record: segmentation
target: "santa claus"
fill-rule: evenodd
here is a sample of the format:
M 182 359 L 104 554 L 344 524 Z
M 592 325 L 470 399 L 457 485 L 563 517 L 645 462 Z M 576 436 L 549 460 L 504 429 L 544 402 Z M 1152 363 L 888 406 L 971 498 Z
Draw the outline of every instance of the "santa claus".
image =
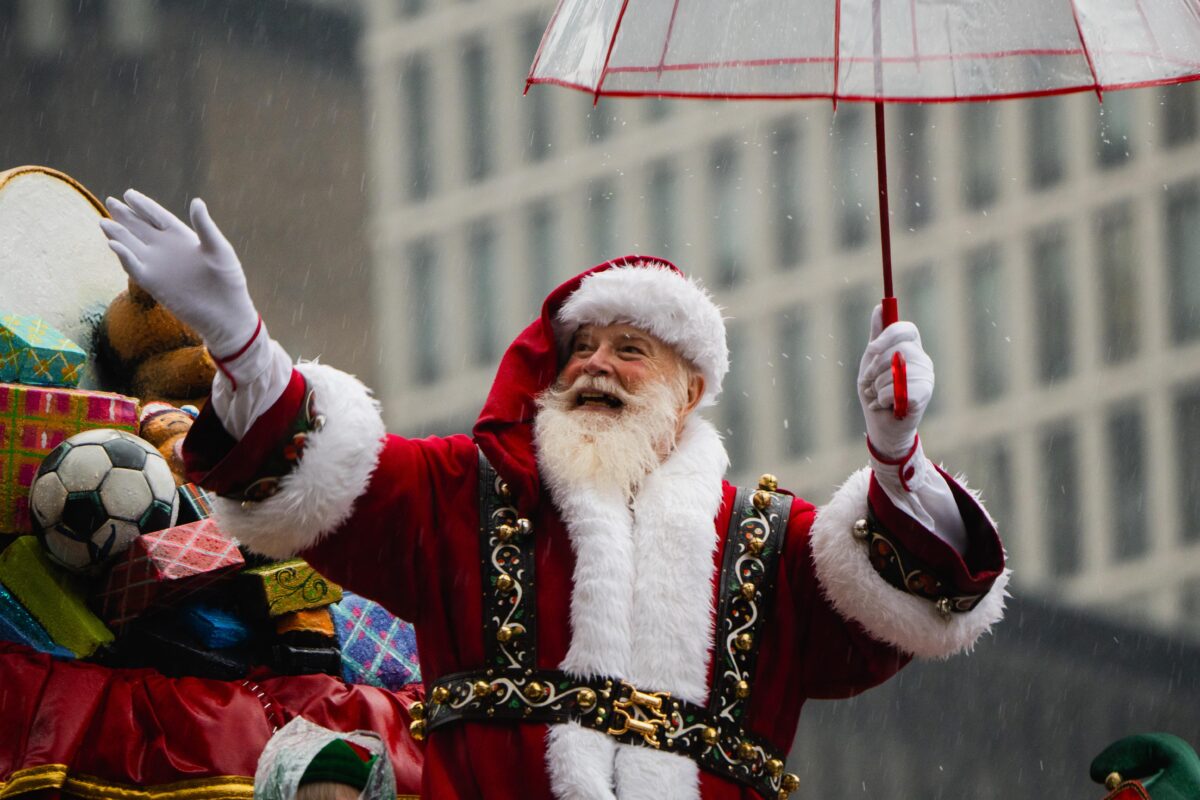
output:
M 197 199 L 186 224 L 145 196 L 132 191 L 107 203 L 114 219 L 101 224 L 130 276 L 202 335 L 220 368 L 210 400 L 184 446 L 192 477 L 221 496 L 216 508 L 224 527 L 248 547 L 275 558 L 300 554 L 330 578 L 375 599 L 415 625 L 427 693 L 412 734 L 426 739 L 422 796 L 433 798 L 785 798 L 801 781 L 783 767 L 805 699 L 848 697 L 886 680 L 913 657 L 942 658 L 969 648 L 1002 614 L 1007 576 L 995 528 L 973 495 L 925 457 L 916 429 L 933 390 L 933 369 L 912 323 L 880 329 L 878 308 L 858 375 L 870 466 L 850 476 L 822 509 L 782 490 L 768 474 L 756 488 L 740 489 L 722 479 L 729 462 L 719 434 L 698 411 L 716 403 L 729 362 L 721 311 L 700 285 L 663 260 L 632 255 L 602 264 L 560 285 L 506 353 L 472 434 L 414 440 L 385 434 L 378 405 L 360 381 L 327 365 L 293 362 L 269 336 L 252 302 L 235 252 Z M 890 363 L 898 351 L 908 362 L 909 413 L 896 419 Z

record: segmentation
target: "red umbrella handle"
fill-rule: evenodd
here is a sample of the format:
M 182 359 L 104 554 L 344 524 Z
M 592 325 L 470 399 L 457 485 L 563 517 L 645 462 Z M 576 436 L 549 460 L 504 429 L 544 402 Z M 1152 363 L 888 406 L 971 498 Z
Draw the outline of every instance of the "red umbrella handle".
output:
M 892 289 L 890 232 L 884 129 L 884 111 L 882 102 L 875 102 L 875 119 L 881 234 L 881 246 L 883 259 L 884 297 L 882 301 L 882 324 L 885 328 L 899 320 L 898 305 Z M 895 353 L 892 359 L 892 371 L 894 391 L 894 401 L 893 412 L 896 419 L 904 419 L 908 412 L 908 402 L 906 364 L 902 355 Z

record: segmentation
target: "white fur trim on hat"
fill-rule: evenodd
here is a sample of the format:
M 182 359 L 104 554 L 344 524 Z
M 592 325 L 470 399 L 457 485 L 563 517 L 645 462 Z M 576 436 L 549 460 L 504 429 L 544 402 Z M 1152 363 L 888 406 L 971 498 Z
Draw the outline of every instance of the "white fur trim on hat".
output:
M 714 405 L 729 366 L 729 359 L 724 321 L 720 309 L 706 290 L 695 280 L 652 260 L 632 262 L 587 276 L 563 304 L 557 315 L 556 337 L 560 346 L 565 348 L 574 332 L 583 324 L 604 325 L 622 322 L 641 328 L 672 346 L 703 374 L 706 385 L 701 406 Z

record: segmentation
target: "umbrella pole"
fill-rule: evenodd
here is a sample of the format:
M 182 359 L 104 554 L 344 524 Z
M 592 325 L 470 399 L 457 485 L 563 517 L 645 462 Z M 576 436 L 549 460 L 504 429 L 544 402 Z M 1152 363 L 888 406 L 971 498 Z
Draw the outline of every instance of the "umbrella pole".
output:
M 881 100 L 874 103 L 880 223 L 884 295 L 882 302 L 882 324 L 884 328 L 898 321 L 898 306 L 893 289 L 890 226 L 886 162 L 884 106 Z M 906 364 L 902 355 L 898 352 L 893 355 L 891 368 L 893 377 L 894 397 L 893 412 L 896 419 L 903 419 L 907 414 L 908 397 L 907 392 Z

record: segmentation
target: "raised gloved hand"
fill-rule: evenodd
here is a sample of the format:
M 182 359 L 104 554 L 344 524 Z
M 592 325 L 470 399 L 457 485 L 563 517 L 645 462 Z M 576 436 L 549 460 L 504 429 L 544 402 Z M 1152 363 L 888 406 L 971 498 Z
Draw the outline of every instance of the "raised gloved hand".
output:
M 128 275 L 159 302 L 200 335 L 211 353 L 219 360 L 233 356 L 251 340 L 259 327 L 259 315 L 248 293 L 244 272 L 233 248 L 212 220 L 203 201 L 196 197 L 190 204 L 190 227 L 149 197 L 131 189 L 124 194 L 124 202 L 111 197 L 105 203 L 114 219 L 101 221 L 100 225 Z
M 919 423 L 932 397 L 934 374 L 932 361 L 922 348 L 919 331 L 913 323 L 905 321 L 897 322 L 883 329 L 881 307 L 877 305 L 872 314 L 870 340 L 861 359 L 857 383 L 860 402 L 863 410 L 870 446 L 875 457 L 886 463 L 906 460 L 914 451 Z M 893 410 L 895 392 L 893 383 L 892 360 L 895 352 L 900 352 L 907 364 L 908 411 L 904 419 L 896 419 Z

